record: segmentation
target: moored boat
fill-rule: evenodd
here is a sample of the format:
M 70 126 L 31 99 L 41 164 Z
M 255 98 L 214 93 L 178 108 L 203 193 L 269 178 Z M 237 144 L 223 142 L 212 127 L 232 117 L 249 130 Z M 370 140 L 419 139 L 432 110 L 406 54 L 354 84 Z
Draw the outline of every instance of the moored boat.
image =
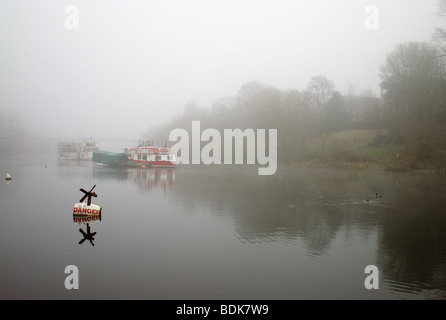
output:
M 57 152 L 59 160 L 92 160 L 94 152 L 99 151 L 99 146 L 95 141 L 91 140 L 85 140 L 81 142 L 57 142 Z
M 155 167 L 168 168 L 176 168 L 176 158 L 171 148 L 154 146 L 153 141 L 151 140 L 140 140 L 138 146 L 128 149 L 124 149 L 124 152 L 128 157 L 130 165 L 137 166 Z
M 124 153 L 117 153 L 105 151 L 95 151 L 93 154 L 92 161 L 96 164 L 108 166 L 120 167 L 129 165 L 129 161 L 128 156 Z

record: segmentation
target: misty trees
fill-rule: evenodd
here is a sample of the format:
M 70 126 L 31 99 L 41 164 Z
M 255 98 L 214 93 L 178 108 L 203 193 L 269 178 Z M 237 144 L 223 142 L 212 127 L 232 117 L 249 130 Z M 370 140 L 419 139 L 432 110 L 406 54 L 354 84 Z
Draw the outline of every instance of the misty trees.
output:
M 294 89 L 281 91 L 281 122 L 278 129 L 279 135 L 278 147 L 283 151 L 282 157 L 286 161 L 291 161 L 299 157 L 299 156 L 305 149 L 308 138 L 312 135 L 312 125 L 314 122 L 313 114 L 306 101 L 302 93 Z
M 164 142 L 170 131 L 176 128 L 190 128 L 192 120 L 200 120 L 202 128 L 214 128 L 220 131 L 231 128 L 250 129 L 278 129 L 277 146 L 280 151 L 279 160 L 287 163 L 303 158 L 315 151 L 314 145 L 310 148 L 310 143 L 316 143 L 317 139 L 321 139 L 322 154 L 325 150 L 325 137 L 331 132 L 351 129 L 353 113 L 358 119 L 355 125 L 358 130 L 364 122 L 363 116 L 365 112 L 363 106 L 374 108 L 377 104 L 371 104 L 368 99 L 361 97 L 344 97 L 336 90 L 333 82 L 324 76 L 319 75 L 311 78 L 304 91 L 294 89 L 282 90 L 267 84 L 256 81 L 248 82 L 242 85 L 234 97 L 218 99 L 209 109 L 192 102 L 186 105 L 183 112 L 172 118 L 169 123 L 151 129 L 148 133 L 153 139 Z M 372 99 L 375 103 L 377 98 Z
M 351 120 L 351 118 L 348 112 L 345 100 L 340 93 L 336 91 L 333 94 L 331 98 L 327 101 L 325 109 L 325 113 L 322 115 L 323 119 L 322 121 L 324 129 L 329 132 L 338 131 L 347 128 Z
M 332 81 L 328 79 L 323 75 L 319 75 L 311 78 L 308 84 L 305 92 L 305 96 L 306 100 L 310 106 L 317 114 L 316 120 L 318 122 L 316 126 L 318 132 L 321 140 L 322 152 L 325 152 L 325 138 L 328 132 L 326 124 L 326 119 L 324 119 L 326 112 L 327 104 L 333 96 L 335 87 Z
M 446 56 L 446 26 L 444 27 L 438 27 L 435 29 L 434 38 L 434 42 L 439 50 L 442 56 Z M 443 19 L 444 22 L 446 18 L 446 0 L 439 0 L 438 3 L 438 10 L 437 15 Z
M 322 151 L 324 151 L 324 139 L 328 131 L 341 128 L 346 115 L 344 102 L 339 93 L 335 96 L 334 84 L 324 76 L 317 76 L 311 78 L 304 92 L 293 89 L 283 91 L 268 85 L 257 82 L 248 82 L 241 87 L 237 96 L 237 123 L 244 122 L 244 126 L 262 128 L 278 128 L 278 146 L 281 150 L 281 159 L 287 162 L 297 158 L 305 149 L 308 138 L 313 137 L 319 137 L 322 142 Z
M 411 42 L 398 45 L 387 57 L 385 62 L 380 71 L 381 87 L 383 91 L 383 102 L 386 114 L 391 124 L 395 134 L 399 135 L 406 141 L 406 145 L 414 147 L 418 160 L 424 160 L 429 159 L 430 155 L 429 151 L 430 143 L 436 132 L 438 124 L 445 121 L 446 112 L 446 75 L 445 60 L 439 53 L 438 49 L 426 42 Z
M 306 103 L 298 90 L 293 90 L 282 91 L 272 86 L 254 81 L 243 84 L 238 93 L 236 106 L 233 111 L 235 120 L 233 124 L 247 128 L 273 128 L 277 129 L 279 134 L 277 140 L 278 148 L 282 150 L 281 156 L 281 160 L 290 161 L 297 156 L 297 152 L 305 143 L 305 139 L 307 135 L 305 131 L 307 127 L 305 123 L 308 119 L 303 120 L 307 113 Z
M 360 108 L 364 111 L 362 115 L 362 128 L 378 129 L 382 129 L 385 125 L 385 119 L 383 119 L 382 114 L 381 101 L 371 89 L 367 89 L 360 94 L 361 107 Z
M 436 28 L 433 43 L 421 42 L 411 42 L 398 45 L 387 57 L 385 64 L 381 67 L 380 74 L 382 93 L 383 107 L 394 137 L 401 138 L 406 144 L 406 148 L 413 150 L 417 160 L 428 160 L 431 156 L 431 152 L 435 138 L 446 123 L 446 30 L 444 26 Z M 438 0 L 438 15 L 444 20 L 446 16 L 446 0 Z
M 307 86 L 305 95 L 308 102 L 310 106 L 320 113 L 325 113 L 325 108 L 328 102 L 333 96 L 335 87 L 332 81 L 328 79 L 323 75 L 319 75 L 311 78 Z
M 281 124 L 280 123 L 282 116 L 281 94 L 280 90 L 271 86 L 258 82 L 254 81 L 243 84 L 239 91 L 237 97 L 238 120 L 245 122 L 241 125 L 253 128 L 259 128 L 267 126 L 271 127 L 271 128 Z

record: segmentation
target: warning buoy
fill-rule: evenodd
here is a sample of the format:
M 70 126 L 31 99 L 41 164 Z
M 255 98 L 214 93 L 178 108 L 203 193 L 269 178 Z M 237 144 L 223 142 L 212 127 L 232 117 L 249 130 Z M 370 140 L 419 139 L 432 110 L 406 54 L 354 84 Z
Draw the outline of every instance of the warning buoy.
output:
M 95 184 L 91 189 L 90 191 L 87 191 L 82 188 L 80 189 L 85 195 L 81 198 L 79 202 L 74 205 L 73 214 L 74 215 L 76 215 L 101 216 L 102 207 L 91 203 L 91 198 L 93 197 L 97 197 L 97 195 L 93 190 L 96 186 Z M 87 198 L 88 198 L 87 203 L 83 203 L 83 201 Z
M 77 215 L 82 216 L 82 215 L 95 216 L 101 216 L 101 212 L 102 210 L 101 206 L 93 204 L 87 205 L 89 204 L 79 202 L 74 205 L 73 214 L 73 215 Z

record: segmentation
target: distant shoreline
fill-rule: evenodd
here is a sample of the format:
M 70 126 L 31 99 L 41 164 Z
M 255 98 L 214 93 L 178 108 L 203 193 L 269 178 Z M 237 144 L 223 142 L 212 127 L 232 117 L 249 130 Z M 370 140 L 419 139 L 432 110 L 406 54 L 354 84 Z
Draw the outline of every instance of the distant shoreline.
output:
M 292 161 L 290 164 L 291 167 L 312 169 L 341 169 L 364 170 L 389 171 L 390 172 L 432 172 L 446 174 L 446 167 L 433 165 L 428 163 L 410 163 L 404 160 L 383 161 L 371 160 L 354 161 L 344 160 L 332 160 L 320 159 L 314 158 L 316 159 L 310 159 L 299 161 Z

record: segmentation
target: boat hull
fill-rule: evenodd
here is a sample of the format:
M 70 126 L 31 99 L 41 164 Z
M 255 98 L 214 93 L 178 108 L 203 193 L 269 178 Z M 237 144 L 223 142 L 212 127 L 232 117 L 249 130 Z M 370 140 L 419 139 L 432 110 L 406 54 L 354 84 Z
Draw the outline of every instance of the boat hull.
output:
M 174 168 L 176 167 L 176 163 L 172 161 L 150 161 L 138 160 L 130 159 L 130 164 L 133 166 L 143 166 L 155 168 Z

